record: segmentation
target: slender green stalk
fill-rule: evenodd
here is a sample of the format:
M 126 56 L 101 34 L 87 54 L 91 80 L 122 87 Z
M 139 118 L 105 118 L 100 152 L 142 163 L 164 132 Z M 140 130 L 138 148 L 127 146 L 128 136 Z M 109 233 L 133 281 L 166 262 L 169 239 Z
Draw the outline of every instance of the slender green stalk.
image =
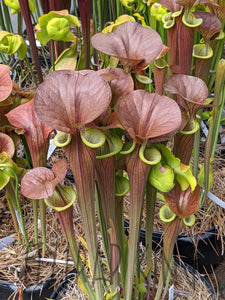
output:
M 102 29 L 104 28 L 107 18 L 108 13 L 107 9 L 107 5 L 105 0 L 101 0 L 102 10 L 102 24 L 103 28 Z
M 104 60 L 103 58 L 104 64 L 104 68 L 108 68 L 107 67 L 109 64 L 109 56 L 105 54 L 102 56 L 104 56 Z
M 3 8 L 5 20 L 5 26 L 7 31 L 9 32 L 13 32 L 13 29 L 10 16 L 9 13 L 8 7 L 4 4 L 4 2 L 2 2 L 3 4 Z
M 57 213 L 58 218 L 65 234 L 67 239 L 72 257 L 75 264 L 78 275 L 84 285 L 85 288 L 91 300 L 96 300 L 96 298 L 93 290 L 86 275 L 79 252 L 79 247 L 78 249 L 73 229 L 73 227 L 70 221 L 72 221 L 72 206 L 64 211 L 58 212 Z M 68 222 L 69 224 L 71 226 L 68 226 Z
M 139 247 L 137 247 L 136 260 L 136 274 L 135 272 L 137 282 L 140 283 L 140 273 L 141 275 L 140 266 L 140 251 Z M 137 297 L 139 297 L 139 290 L 137 289 L 135 289 L 136 294 L 137 292 Z M 139 228 L 139 232 L 140 232 L 141 226 Z M 141 221 L 140 224 L 141 225 Z
M 157 31 L 160 35 L 164 45 L 168 44 L 167 43 L 167 37 L 166 30 L 163 26 L 163 23 L 161 22 L 157 22 Z
M 36 200 L 30 200 L 32 203 L 33 210 L 34 224 L 34 238 L 36 247 L 38 248 L 38 201 Z
M 17 28 L 18 34 L 22 36 L 22 23 L 23 25 L 22 20 L 22 15 L 20 11 L 17 15 Z
M 146 248 L 146 258 L 147 266 L 151 266 L 152 264 L 152 238 L 154 219 L 155 206 L 156 200 L 156 195 L 157 191 L 147 180 L 146 193 L 146 234 L 145 238 Z M 148 275 L 148 282 L 150 283 L 151 272 L 149 272 Z
M 2 10 L 2 6 L 0 4 L 0 26 L 2 30 L 6 31 L 6 29 L 4 19 Z
M 103 28 L 102 17 L 102 8 L 100 0 L 97 0 L 97 8 L 98 14 L 99 26 L 100 32 Z
M 8 59 L 6 59 L 4 54 L 0 53 L 0 58 L 3 64 L 8 65 L 9 64 L 7 60 Z
M 79 16 L 76 4 L 76 0 L 73 0 L 74 9 L 75 15 L 78 19 L 79 17 Z M 78 38 L 80 42 L 81 40 L 81 31 L 79 27 L 77 28 L 78 30 Z M 93 16 L 94 14 L 94 2 L 93 4 Z
M 136 258 L 136 268 L 135 277 L 137 277 L 133 279 L 135 279 L 137 284 L 142 284 L 143 279 L 141 277 L 141 266 L 140 253 L 140 249 L 141 248 L 137 247 Z M 138 288 L 137 287 L 134 291 L 134 296 L 137 295 L 138 299 L 143 299 L 142 296 L 143 296 L 141 290 Z M 141 223 L 143 208 L 143 204 L 142 202 L 141 213 L 139 225 L 139 233 L 140 235 L 141 227 Z M 140 240 L 140 236 L 139 234 L 138 240 Z
M 38 201 L 39 203 L 40 214 L 41 224 L 42 240 L 42 257 L 46 256 L 45 255 L 46 245 L 46 205 L 43 199 L 42 199 Z
M 104 215 L 101 198 L 100 193 L 98 186 L 96 188 L 96 203 L 98 218 L 100 226 L 101 233 L 103 244 L 103 245 L 107 259 L 108 263 L 109 261 L 109 246 L 108 239 L 107 235 L 108 235 L 105 222 L 104 219 Z
M 75 16 L 78 16 L 78 12 L 76 2 L 78 1 L 74 0 L 73 0 L 73 4 Z
M 171 271 L 172 265 L 173 251 L 174 247 L 177 237 L 181 231 L 183 226 L 183 221 L 177 217 L 173 220 L 174 221 L 167 223 L 165 229 L 164 233 L 163 248 L 163 256 L 162 265 L 161 269 L 159 282 L 157 292 L 155 297 L 154 300 L 159 300 L 164 298 L 161 297 L 163 290 L 163 288 L 167 286 L 165 285 L 167 284 L 168 276 Z M 165 289 L 164 291 L 164 295 L 166 292 L 166 288 Z
M 196 30 L 195 29 L 194 36 L 194 45 L 197 44 L 201 43 L 200 42 L 200 37 L 201 39 L 200 33 Z M 192 60 L 191 65 L 194 66 L 195 64 L 195 58 L 196 57 L 192 56 Z M 195 72 L 195 70 L 196 69 L 192 68 L 190 74 L 192 76 L 194 76 Z
M 49 71 L 50 68 L 49 67 L 47 59 L 44 48 L 42 45 L 41 48 L 42 53 L 45 63 L 47 70 Z
M 93 9 L 93 19 L 94 23 L 95 33 L 98 32 L 98 26 L 97 11 L 97 4 L 96 0 L 93 0 L 93 7 L 92 5 Z
M 148 75 L 151 80 L 152 77 L 153 72 L 154 74 L 154 63 L 151 63 L 148 68 L 149 75 L 148 73 Z M 150 83 L 148 86 L 148 90 L 149 92 L 153 92 L 153 87 Z
M 53 40 L 50 40 L 51 54 L 51 59 L 53 71 L 55 71 L 55 56 L 54 45 Z
M 165 287 L 163 293 L 162 298 L 163 300 L 166 296 L 167 291 L 169 286 L 170 279 L 172 271 L 173 261 L 173 260 L 172 258 L 170 263 L 168 272 L 165 284 Z
M 26 56 L 26 62 L 31 73 L 31 75 L 36 87 L 38 87 L 37 81 L 35 75 L 33 71 L 33 67 L 32 67 L 28 58 Z
M 120 0 L 116 0 L 116 13 L 117 11 L 116 18 L 118 18 L 121 14 L 121 4 Z
M 110 0 L 108 2 L 109 16 L 111 23 L 113 21 L 112 10 L 112 4 Z
M 12 218 L 14 226 L 14 228 L 17 234 L 20 245 L 22 243 L 22 239 L 19 226 L 15 212 L 15 209 L 13 204 L 13 200 L 11 196 L 10 195 L 10 191 L 8 190 L 8 186 L 10 189 L 10 185 L 9 184 L 6 188 L 6 196 L 8 203 L 8 204 Z
M 13 29 L 11 20 L 9 12 L 8 6 L 5 5 L 4 1 L 2 1 L 3 10 L 5 19 L 6 30 L 9 32 L 13 32 Z
M 139 157 L 139 152 L 140 146 L 139 144 L 131 154 L 127 155 L 126 160 L 127 170 L 129 178 L 130 184 L 130 217 L 129 215 L 130 223 L 129 242 L 128 257 L 128 261 L 126 278 L 125 287 L 125 300 L 132 300 L 133 283 L 135 268 L 135 266 L 138 244 L 140 228 L 140 223 L 142 208 L 144 192 L 148 174 L 150 170 L 150 166 L 141 161 Z
M 32 167 L 32 160 L 30 152 L 25 136 L 21 134 L 20 137 L 22 141 L 24 148 L 25 155 L 27 164 L 28 164 L 28 168 L 31 169 Z
M 109 157 L 97 160 L 95 165 L 96 167 L 96 177 L 100 195 L 104 216 L 104 223 L 108 232 L 108 239 L 109 265 L 111 277 L 111 283 L 113 291 L 117 288 L 118 284 L 118 259 L 119 261 L 118 252 L 118 247 L 117 236 L 115 226 L 117 217 L 115 213 L 116 212 L 115 207 L 115 175 L 114 177 L 115 171 L 115 155 Z
M 206 143 L 205 151 L 204 172 L 204 181 L 205 191 L 203 200 L 203 204 L 208 190 L 209 184 L 209 175 L 210 159 L 214 157 L 217 142 L 220 123 L 221 118 L 225 100 L 225 84 L 224 86 L 225 78 L 225 60 L 221 59 L 218 64 L 217 68 L 215 84 L 215 90 L 214 101 L 213 103 L 215 106 L 212 113 L 212 117 L 209 120 L 209 129 L 207 138 Z
M 33 23 L 33 24 L 37 24 L 38 22 L 35 17 L 30 10 L 30 16 Z
M 150 21 L 149 19 L 150 27 L 154 30 L 156 30 L 157 22 L 156 23 L 156 18 L 152 16 L 151 17 Z
M 21 79 L 21 84 L 23 82 L 25 78 L 29 75 L 29 72 L 27 72 L 27 73 L 24 77 L 24 72 L 21 60 L 19 60 L 19 62 L 21 74 L 20 73 Z
M 214 139 L 211 151 L 211 157 L 214 157 L 217 141 L 217 140 L 219 129 L 221 119 L 224 106 L 225 98 L 225 85 L 224 87 L 225 79 L 225 59 L 221 59 L 218 64 L 216 72 L 216 78 L 214 92 L 214 101 L 213 103 L 215 106 L 213 117 L 215 123 L 214 124 L 213 135 Z
M 116 17 L 116 15 L 115 10 L 116 12 L 114 0 L 109 0 L 111 3 L 112 18 L 112 21 L 115 21 Z
M 126 240 L 124 232 L 124 217 L 123 210 L 123 197 L 119 197 L 117 196 L 115 200 L 116 204 L 116 209 L 115 207 L 116 212 L 116 216 L 117 216 L 115 225 L 117 233 L 118 241 L 118 246 L 120 250 L 120 270 L 121 282 L 124 290 L 125 284 L 126 273 L 127 263 L 127 249 Z
M 39 6 L 40 5 L 38 1 L 39 0 L 35 0 L 36 6 L 37 17 L 38 19 L 41 15 L 40 9 Z
M 147 25 L 151 27 L 152 29 L 157 30 L 157 21 L 155 17 L 151 15 L 151 11 L 150 6 L 148 6 L 147 11 L 146 15 L 147 14 L 146 20 L 147 24 Z
M 17 175 L 16 174 L 13 169 L 13 168 L 7 166 L 7 168 L 9 168 L 12 173 L 14 177 L 15 183 L 15 187 L 13 184 L 13 180 L 11 179 L 10 181 L 11 189 L 13 189 L 15 197 L 16 208 L 18 209 L 19 216 L 20 218 L 21 226 L 24 237 L 28 251 L 31 251 L 31 247 L 29 243 L 28 237 L 26 231 L 23 218 L 22 210 L 20 204 L 18 193 L 19 188 L 18 179 Z
M 224 47 L 224 40 L 220 40 L 217 45 L 217 47 L 214 53 L 210 69 L 212 70 L 216 70 L 218 65 L 219 60 L 222 56 L 223 51 Z M 208 77 L 207 85 L 208 87 L 210 93 L 212 89 L 215 82 L 215 78 L 216 76 L 217 75 L 213 74 L 209 76 Z
M 118 246 L 118 240 L 115 227 L 114 224 L 111 219 L 109 220 L 111 226 L 109 230 L 108 230 L 110 237 L 110 271 L 111 285 L 111 289 L 112 293 L 116 293 L 113 298 L 113 299 L 118 300 L 120 300 L 120 294 L 118 291 L 119 283 L 120 283 L 118 279 L 119 277 L 119 266 L 120 254 L 120 250 Z
M 204 185 L 205 193 L 204 193 L 200 203 L 201 203 L 200 207 L 202 207 L 205 201 L 209 185 L 209 172 L 210 164 L 211 152 L 213 141 L 213 119 L 211 118 L 210 117 L 208 121 L 209 123 L 209 127 L 208 134 L 205 147 L 204 160 Z

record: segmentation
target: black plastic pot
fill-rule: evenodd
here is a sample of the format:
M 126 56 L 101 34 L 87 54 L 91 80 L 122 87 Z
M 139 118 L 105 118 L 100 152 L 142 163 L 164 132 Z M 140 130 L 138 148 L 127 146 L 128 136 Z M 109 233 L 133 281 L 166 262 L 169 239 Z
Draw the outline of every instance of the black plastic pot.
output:
M 64 295 L 65 295 L 67 287 L 71 281 L 72 279 L 73 281 L 76 274 L 76 270 L 73 270 L 73 271 L 66 275 L 64 278 L 55 289 L 53 293 L 51 294 L 50 299 L 60 300 L 63 294 Z
M 183 262 L 184 262 L 191 266 L 200 272 L 201 274 L 206 272 L 211 273 L 216 266 L 221 262 L 222 258 L 222 245 L 221 241 L 218 237 L 215 227 L 214 227 L 197 237 L 193 237 L 182 234 L 178 236 L 177 242 L 174 251 L 174 255 L 179 255 Z M 154 230 L 153 235 L 152 249 L 156 251 L 160 247 L 163 245 L 162 238 L 162 232 L 155 232 Z M 145 246 L 145 229 L 142 228 L 140 232 L 140 240 Z M 125 219 L 125 228 L 129 227 L 129 222 Z M 125 232 L 128 233 L 128 231 L 126 228 Z
M 50 279 L 42 283 L 35 285 L 34 284 L 29 286 L 25 289 L 23 291 L 23 295 L 22 299 L 25 300 L 46 300 L 46 298 L 49 298 L 52 293 L 54 289 L 53 284 L 55 283 L 55 279 Z M 2 300 L 13 299 L 17 300 L 19 295 L 19 285 L 17 285 L 13 283 L 8 282 L 0 281 L 0 299 Z

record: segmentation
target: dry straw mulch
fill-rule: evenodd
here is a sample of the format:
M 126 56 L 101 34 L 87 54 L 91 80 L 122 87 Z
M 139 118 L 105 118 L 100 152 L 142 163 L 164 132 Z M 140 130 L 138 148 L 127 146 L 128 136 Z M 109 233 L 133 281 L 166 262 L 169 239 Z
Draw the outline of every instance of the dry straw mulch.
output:
M 7 247 L 0 250 L 0 280 L 21 283 L 25 286 L 32 284 L 35 284 L 53 277 L 57 279 L 57 283 L 64 278 L 63 277 L 75 267 L 71 265 L 66 264 L 40 262 L 34 259 L 37 257 L 41 257 L 41 251 L 42 247 L 40 225 L 39 223 L 39 243 L 38 250 L 35 245 L 34 238 L 34 231 L 32 209 L 31 203 L 21 197 L 24 202 L 22 204 L 27 233 L 29 240 L 33 250 L 29 253 L 25 244 L 20 244 L 17 240 L 12 224 L 10 214 L 5 208 L 4 206 L 0 208 L 2 217 L 0 227 L 0 238 L 11 235 L 15 238 L 15 241 Z M 55 214 L 52 210 L 47 208 L 47 241 L 45 258 L 57 259 L 67 261 L 72 259 L 69 254 L 69 249 Z M 78 207 L 75 207 L 74 218 L 75 225 L 79 229 L 80 219 Z

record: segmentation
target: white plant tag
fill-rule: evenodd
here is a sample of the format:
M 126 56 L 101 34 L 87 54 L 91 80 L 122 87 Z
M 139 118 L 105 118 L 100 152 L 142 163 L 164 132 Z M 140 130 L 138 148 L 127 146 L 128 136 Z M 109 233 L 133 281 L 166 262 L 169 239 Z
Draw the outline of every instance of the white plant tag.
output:
M 19 211 L 15 209 L 15 212 L 18 223 L 20 230 L 24 237 L 24 232 L 21 224 L 21 220 L 19 215 Z
M 172 285 L 169 289 L 169 300 L 173 300 L 174 298 L 174 285 Z

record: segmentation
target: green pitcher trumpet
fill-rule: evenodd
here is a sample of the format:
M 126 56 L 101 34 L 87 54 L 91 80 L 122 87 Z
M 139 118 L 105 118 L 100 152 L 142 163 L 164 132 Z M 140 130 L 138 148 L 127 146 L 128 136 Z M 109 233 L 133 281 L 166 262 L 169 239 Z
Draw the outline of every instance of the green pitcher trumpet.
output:
M 169 192 L 174 186 L 174 173 L 171 167 L 167 165 L 162 165 L 160 161 L 158 164 L 152 166 L 150 172 L 149 177 L 149 181 L 151 184 L 152 185 L 160 191 L 163 192 Z

